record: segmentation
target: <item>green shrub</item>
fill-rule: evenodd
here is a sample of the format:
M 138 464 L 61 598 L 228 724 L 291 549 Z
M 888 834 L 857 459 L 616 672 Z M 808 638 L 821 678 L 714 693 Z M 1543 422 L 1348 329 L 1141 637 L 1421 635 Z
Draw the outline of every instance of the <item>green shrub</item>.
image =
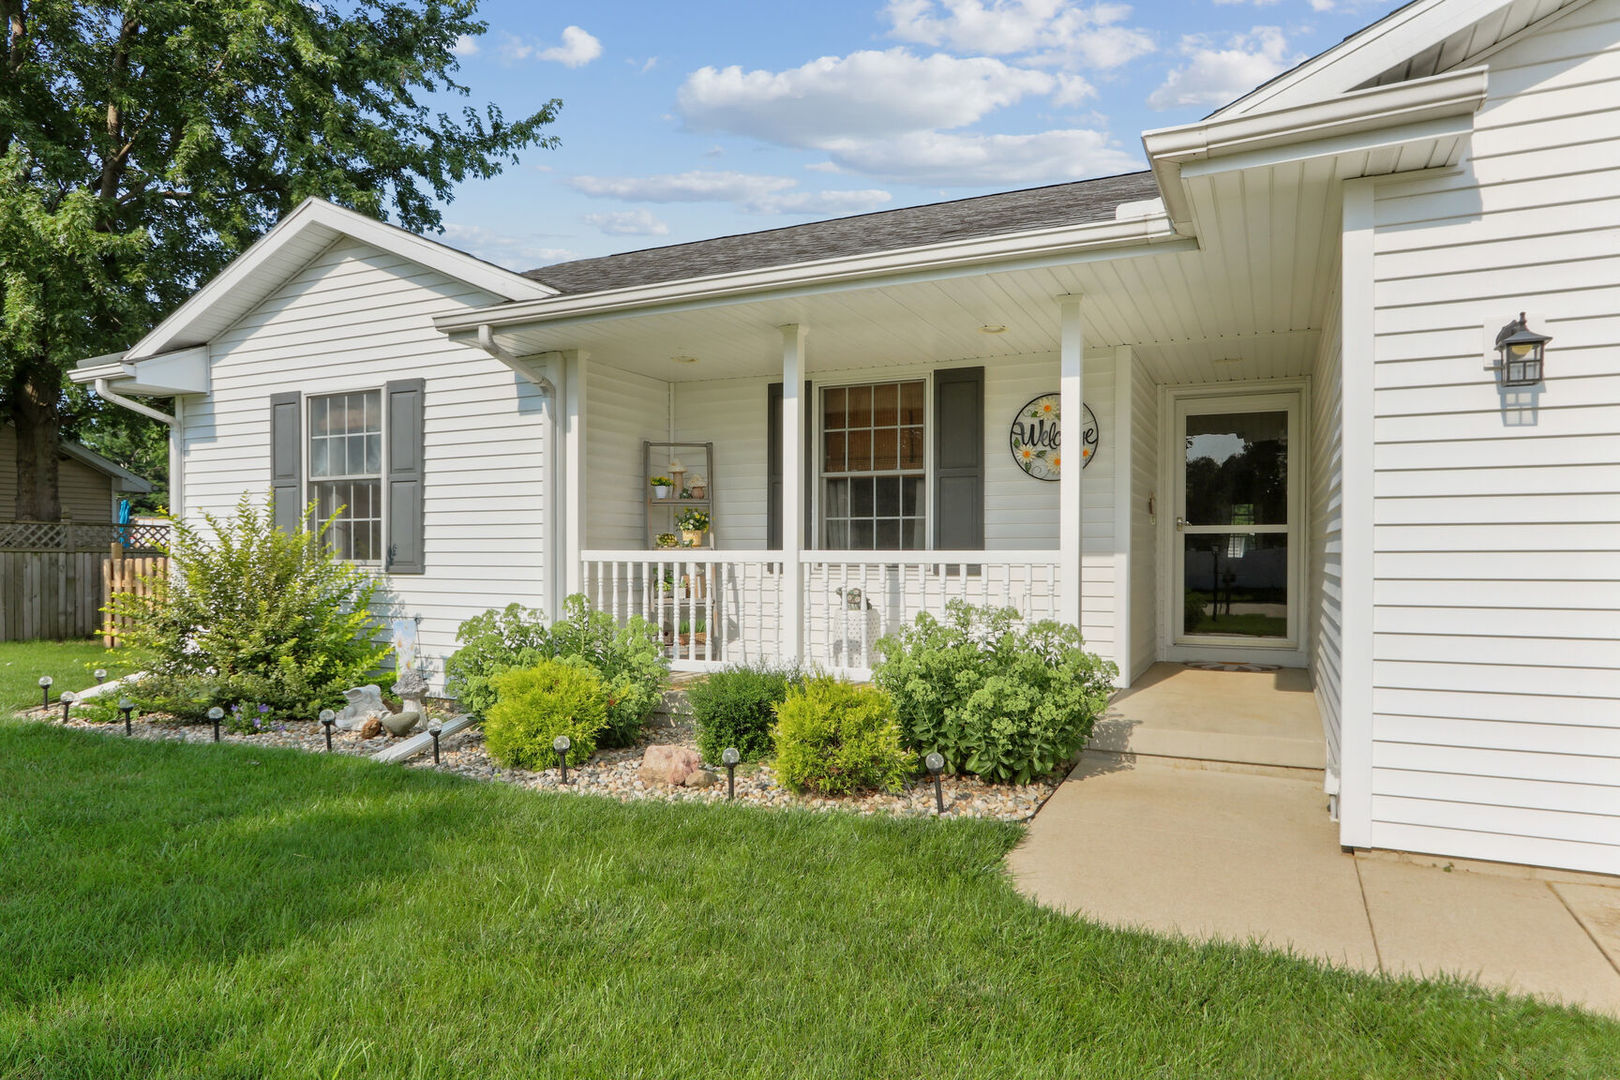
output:
M 1023 626 L 1012 608 L 975 607 L 953 600 L 943 623 L 924 613 L 912 625 L 876 643 L 881 656 L 873 680 L 893 697 L 905 745 L 920 752 L 939 751 L 950 771 L 974 773 L 987 780 L 1025 783 L 1068 764 L 1083 748 L 1110 695 L 1116 667 L 1085 651 L 1079 629 L 1046 620 Z
M 725 747 L 734 746 L 744 760 L 756 760 L 770 753 L 772 746 L 771 730 L 776 720 L 775 710 L 785 699 L 790 689 L 803 685 L 803 676 L 796 670 L 773 669 L 762 666 L 738 666 L 717 672 L 687 689 L 686 694 L 696 725 L 698 749 L 706 762 L 717 763 Z
M 543 659 L 576 657 L 598 672 L 606 688 L 607 726 L 601 736 L 604 746 L 631 745 L 661 699 L 669 664 L 659 644 L 654 626 L 637 616 L 619 628 L 608 613 L 591 610 L 583 595 L 572 595 L 564 601 L 565 617 L 546 628 L 539 612 L 513 604 L 502 610 L 493 609 L 462 623 L 456 638 L 463 646 L 446 661 L 447 690 L 469 711 L 486 717 L 497 696 L 492 680 L 502 672 L 532 665 Z
M 203 514 L 205 528 L 199 530 L 172 518 L 168 576 L 151 580 L 149 595 L 114 594 L 105 610 L 132 621 L 119 635 L 147 658 L 147 674 L 130 693 L 145 709 L 168 712 L 185 719 L 200 719 L 213 704 L 227 709 L 242 702 L 265 703 L 273 716 L 313 717 L 322 707 L 341 704 L 343 690 L 369 681 L 389 651 L 374 639 L 380 626 L 369 609 L 377 584 L 372 574 L 340 559 L 323 538 L 332 521 L 290 535 L 274 527 L 273 511 L 244 495 L 229 518 Z
M 546 659 L 531 667 L 509 670 L 493 676 L 492 683 L 497 699 L 485 716 L 484 737 L 491 756 L 503 766 L 542 770 L 557 763 L 553 742 L 558 735 L 568 735 L 572 744 L 566 758 L 570 765 L 582 765 L 595 750 L 597 736 L 607 725 L 606 688 L 598 673 L 576 658 L 567 660 Z
M 868 687 L 857 687 L 822 675 L 791 689 L 778 709 L 778 722 L 774 730 L 776 775 L 790 790 L 837 794 L 872 789 L 898 791 L 916 759 L 902 748 L 892 702 L 884 691 Z

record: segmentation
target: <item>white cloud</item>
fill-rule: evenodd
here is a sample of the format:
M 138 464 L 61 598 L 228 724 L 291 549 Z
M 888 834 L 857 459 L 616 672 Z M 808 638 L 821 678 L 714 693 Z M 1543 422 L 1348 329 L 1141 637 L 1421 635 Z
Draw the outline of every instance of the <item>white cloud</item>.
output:
M 538 236 L 503 232 L 480 226 L 445 223 L 440 241 L 490 262 L 516 270 L 528 270 L 540 265 L 570 260 L 578 257 L 577 253 L 568 249 L 545 245 Z
M 1229 6 L 1249 3 L 1255 6 L 1271 6 L 1281 1 L 1279 0 L 1213 0 L 1217 6 Z M 1313 6 L 1318 3 L 1332 4 L 1333 0 L 1311 0 Z
M 458 36 L 451 49 L 453 54 L 460 57 L 468 57 L 476 55 L 480 50 L 479 44 L 473 36 L 464 34 Z
M 1053 103 L 1060 106 L 1078 105 L 1085 100 L 1097 95 L 1097 89 L 1084 78 L 1077 75 L 1063 73 L 1058 75 L 1058 89 L 1052 96 Z
M 961 127 L 1028 96 L 1047 95 L 1059 86 L 1050 73 L 1014 67 L 989 57 L 960 58 L 939 54 L 921 58 L 899 47 L 883 51 L 860 51 L 845 57 L 824 57 L 783 72 L 705 67 L 691 74 L 679 89 L 677 100 L 682 117 L 694 129 L 727 131 L 793 146 L 817 146 L 827 139 L 853 137 L 882 138 L 909 131 Z
M 646 209 L 585 214 L 584 221 L 605 233 L 613 235 L 663 236 L 669 233 L 669 226 Z
M 1146 29 L 1124 25 L 1132 10 L 1128 4 L 1101 2 L 1088 5 L 1060 0 L 889 0 L 885 13 L 891 25 L 891 36 L 904 41 L 989 55 L 1022 55 L 1032 62 L 1099 69 L 1115 68 L 1153 51 L 1156 43 Z
M 1334 0 L 1310 0 L 1310 5 L 1313 11 L 1322 12 L 1333 10 L 1335 6 Z
M 1165 81 L 1148 97 L 1148 104 L 1157 110 L 1185 106 L 1218 106 L 1227 104 L 1303 60 L 1305 55 L 1291 51 L 1282 30 L 1273 26 L 1258 26 L 1243 34 L 1234 34 L 1220 44 L 1207 35 L 1189 35 L 1182 38 L 1179 50 L 1188 61 L 1185 65 L 1170 72 Z
M 1056 182 L 1133 170 L 1143 166 L 1139 157 L 1115 145 L 1107 133 L 1084 129 L 1069 129 L 1026 134 L 973 134 L 917 132 L 889 140 L 865 141 L 829 151 L 839 169 L 896 181 L 943 186 L 1007 186 Z
M 819 214 L 860 213 L 880 208 L 892 200 L 888 191 L 872 190 L 799 191 L 797 180 L 787 177 L 724 171 L 696 170 L 678 174 L 663 174 L 635 177 L 577 176 L 568 181 L 573 188 L 589 196 L 659 203 L 690 202 L 727 202 L 747 212 L 762 213 Z
M 598 58 L 604 52 L 600 41 L 581 27 L 570 25 L 562 31 L 560 44 L 547 46 L 541 42 L 528 40 L 512 34 L 503 32 L 499 51 L 502 59 L 511 64 L 535 59 L 561 63 L 569 67 L 580 67 Z

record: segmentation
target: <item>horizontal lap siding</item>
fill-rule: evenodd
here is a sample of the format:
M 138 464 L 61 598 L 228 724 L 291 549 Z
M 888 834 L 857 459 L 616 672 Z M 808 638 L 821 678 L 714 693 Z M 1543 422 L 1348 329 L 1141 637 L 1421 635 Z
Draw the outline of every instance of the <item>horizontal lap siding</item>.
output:
M 1147 507 L 1151 497 L 1157 505 L 1159 439 L 1157 389 L 1144 364 L 1135 360 L 1132 365 L 1133 379 L 1132 404 L 1133 415 L 1131 573 L 1132 632 L 1134 665 L 1133 677 L 1140 674 L 1157 659 L 1157 514 L 1150 515 Z
M 462 619 L 514 600 L 530 606 L 543 605 L 543 399 L 535 387 L 480 350 L 452 343 L 431 325 L 434 315 L 495 302 L 495 298 L 416 264 L 351 241 L 339 241 L 211 344 L 211 394 L 187 400 L 183 436 L 186 516 L 195 523 L 202 512 L 229 513 L 244 492 L 261 499 L 269 489 L 269 396 L 279 390 L 298 389 L 306 396 L 382 386 L 391 379 L 424 377 L 424 575 L 386 575 L 384 617 L 421 616 L 420 643 L 438 678 Z
M 1620 0 L 1598 0 L 1491 58 L 1491 97 L 1477 117 L 1470 159 L 1451 177 L 1381 184 L 1376 195 L 1374 431 L 1373 843 L 1386 846 L 1616 873 L 1620 868 L 1620 468 L 1620 381 L 1613 364 L 1620 331 L 1620 191 L 1612 182 L 1620 157 Z M 1525 408 L 1507 408 L 1485 366 L 1486 334 L 1524 309 L 1548 320 L 1548 379 Z
M 767 544 L 768 510 L 767 394 L 772 378 L 760 378 L 676 383 L 675 388 L 675 426 L 677 440 L 715 443 L 715 485 L 710 494 L 714 501 L 714 539 L 718 548 L 764 550 Z
M 1342 598 L 1342 370 L 1341 357 L 1340 306 L 1336 293 L 1326 306 L 1330 317 L 1323 331 L 1313 370 L 1310 465 L 1309 524 L 1311 632 L 1310 663 L 1316 701 L 1324 729 L 1328 781 L 1331 791 L 1337 782 L 1340 765 L 1341 727 L 1340 711 Z
M 587 365 L 584 430 L 586 447 L 584 505 L 587 547 L 603 549 L 646 548 L 642 499 L 650 492 L 643 474 L 642 440 L 665 441 L 669 439 L 669 383 L 592 362 Z M 696 454 L 681 457 L 690 473 L 703 468 Z M 655 458 L 652 465 L 654 475 L 664 471 L 669 458 Z

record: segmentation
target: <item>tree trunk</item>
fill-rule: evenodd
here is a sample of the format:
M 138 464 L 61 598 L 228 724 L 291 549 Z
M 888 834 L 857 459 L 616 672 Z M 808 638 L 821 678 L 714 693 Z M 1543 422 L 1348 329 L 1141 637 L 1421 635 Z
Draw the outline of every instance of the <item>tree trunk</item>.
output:
M 61 391 L 58 377 L 47 363 L 26 366 L 15 386 L 11 414 L 16 436 L 16 478 L 15 517 L 20 520 L 53 521 L 61 520 L 58 480 L 60 419 L 57 406 Z

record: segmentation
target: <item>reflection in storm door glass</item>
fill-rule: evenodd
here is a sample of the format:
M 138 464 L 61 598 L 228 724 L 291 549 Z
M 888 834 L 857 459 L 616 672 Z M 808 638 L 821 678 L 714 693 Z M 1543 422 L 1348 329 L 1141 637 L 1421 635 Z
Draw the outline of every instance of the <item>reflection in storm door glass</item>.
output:
M 1262 525 L 1287 523 L 1287 412 L 1279 411 L 1241 414 L 1189 415 L 1186 419 L 1186 522 L 1193 525 Z

